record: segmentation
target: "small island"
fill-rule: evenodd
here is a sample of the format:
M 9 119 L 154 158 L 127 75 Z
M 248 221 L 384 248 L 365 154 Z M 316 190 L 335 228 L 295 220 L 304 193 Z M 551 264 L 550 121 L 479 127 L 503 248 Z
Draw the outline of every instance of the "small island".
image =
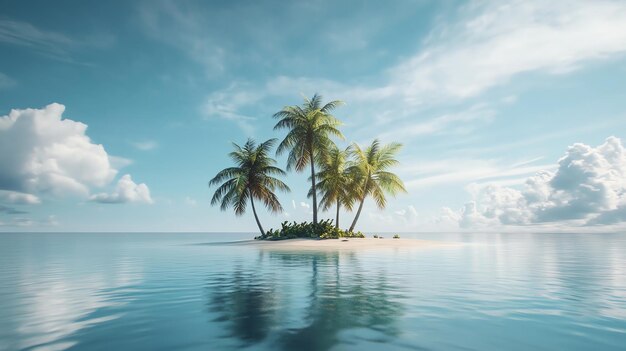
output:
M 283 222 L 281 228 L 265 231 L 258 217 L 255 200 L 262 204 L 272 213 L 282 213 L 283 209 L 275 191 L 290 192 L 290 187 L 276 177 L 287 175 L 284 170 L 276 166 L 277 162 L 270 154 L 277 140 L 273 138 L 259 144 L 249 137 L 243 146 L 233 143 L 234 149 L 229 155 L 235 165 L 218 172 L 209 182 L 210 187 L 217 187 L 211 200 L 212 205 L 219 205 L 222 212 L 232 208 L 237 216 L 245 214 L 249 202 L 261 235 L 254 238 L 258 240 L 315 239 L 366 238 L 364 234 L 354 230 L 366 199 L 372 198 L 380 210 L 386 207 L 386 195 L 394 196 L 398 193 L 406 191 L 402 180 L 388 169 L 398 164 L 396 155 L 403 146 L 399 143 L 381 144 L 377 139 L 363 149 L 356 142 L 341 150 L 332 139 L 346 140 L 339 128 L 342 123 L 331 114 L 334 109 L 342 105 L 342 101 L 336 100 L 323 104 L 321 96 L 316 93 L 311 99 L 305 98 L 303 105 L 287 106 L 272 116 L 279 120 L 273 130 L 287 129 L 287 134 L 274 152 L 278 156 L 287 152 L 286 171 L 302 172 L 309 168 L 311 185 L 307 195 L 312 201 L 312 222 L 298 223 Z M 358 205 L 356 214 L 348 229 L 340 229 L 339 215 L 342 207 L 351 212 Z M 318 220 L 318 210 L 327 211 L 334 207 L 336 212 L 334 220 Z

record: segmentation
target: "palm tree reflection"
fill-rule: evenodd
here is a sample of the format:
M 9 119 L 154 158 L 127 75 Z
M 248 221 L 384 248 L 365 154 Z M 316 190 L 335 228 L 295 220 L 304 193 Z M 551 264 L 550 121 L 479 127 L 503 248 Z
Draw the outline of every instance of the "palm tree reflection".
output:
M 228 323 L 229 336 L 237 338 L 248 346 L 269 339 L 274 349 L 327 350 L 341 343 L 344 338 L 343 332 L 359 330 L 362 337 L 377 335 L 382 342 L 398 334 L 397 321 L 401 314 L 402 306 L 398 300 L 399 292 L 387 282 L 386 272 L 366 273 L 359 271 L 359 262 L 356 254 L 335 252 L 313 253 L 268 251 L 269 256 L 262 256 L 258 267 L 268 266 L 267 257 L 273 268 L 293 272 L 310 272 L 310 280 L 297 288 L 307 290 L 308 304 L 304 311 L 304 327 L 289 325 L 286 317 L 296 308 L 290 305 L 289 289 L 283 285 L 291 283 L 279 273 L 270 279 L 264 279 L 258 272 L 246 275 L 240 267 L 211 285 L 210 310 L 220 315 L 216 320 Z
M 246 272 L 238 266 L 229 276 L 215 277 L 208 286 L 211 297 L 209 304 L 209 312 L 217 313 L 218 317 L 213 321 L 227 323 L 227 337 L 237 338 L 247 345 L 259 342 L 266 338 L 271 328 L 275 323 L 275 309 L 276 303 L 272 286 L 258 277 L 252 272 Z

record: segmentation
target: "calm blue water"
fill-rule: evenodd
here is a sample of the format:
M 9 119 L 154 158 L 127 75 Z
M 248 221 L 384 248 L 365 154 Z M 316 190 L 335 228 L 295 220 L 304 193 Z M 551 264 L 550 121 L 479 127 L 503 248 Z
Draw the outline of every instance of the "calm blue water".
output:
M 275 350 L 626 350 L 626 234 L 451 234 L 413 235 L 418 238 L 466 243 L 462 246 L 431 249 L 345 252 L 289 252 L 213 243 L 250 238 L 251 234 L 0 234 L 0 350 L 227 350 L 232 349 Z

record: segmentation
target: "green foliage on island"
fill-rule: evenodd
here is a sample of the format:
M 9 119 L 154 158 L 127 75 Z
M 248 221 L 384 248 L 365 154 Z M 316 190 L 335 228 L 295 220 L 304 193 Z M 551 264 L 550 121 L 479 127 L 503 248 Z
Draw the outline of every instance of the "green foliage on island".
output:
M 393 239 L 400 239 L 400 236 L 397 234 L 396 233 L 393 237 Z
M 280 229 L 272 229 L 259 236 L 255 237 L 256 240 L 279 240 L 301 238 L 328 239 L 349 238 L 365 238 L 364 234 L 360 232 L 351 232 L 340 229 L 333 225 L 332 220 L 322 220 L 317 223 L 307 222 L 300 223 L 294 222 L 290 223 L 286 221 L 282 223 Z

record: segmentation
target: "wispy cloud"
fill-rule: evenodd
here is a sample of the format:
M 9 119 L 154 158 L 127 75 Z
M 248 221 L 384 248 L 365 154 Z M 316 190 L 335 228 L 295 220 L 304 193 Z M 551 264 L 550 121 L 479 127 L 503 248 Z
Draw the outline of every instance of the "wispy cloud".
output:
M 254 134 L 254 128 L 253 124 L 256 118 L 242 113 L 241 109 L 251 105 L 263 97 L 263 94 L 256 94 L 237 83 L 232 83 L 227 89 L 211 93 L 207 98 L 202 112 L 206 120 L 216 118 L 228 121 L 234 122 L 246 135 L 250 136 Z
M 12 218 L 7 221 L 0 221 L 0 227 L 54 227 L 60 224 L 55 215 L 51 215 L 46 218 L 42 219 L 36 219 L 25 217 L 16 217 Z
M 1 72 L 0 73 L 0 89 L 5 89 L 10 88 L 16 85 L 16 81 L 5 74 Z
M 538 156 L 540 157 L 537 157 L 525 160 L 520 161 L 511 165 L 511 168 L 515 168 L 528 165 L 544 159 L 544 157 L 542 156 Z
M 365 137 L 379 134 L 380 128 L 393 122 L 399 129 L 392 134 L 407 137 L 439 132 L 452 125 L 457 132 L 468 132 L 496 117 L 500 105 L 513 104 L 517 99 L 516 95 L 501 96 L 488 107 L 467 107 L 467 101 L 472 106 L 482 106 L 476 100 L 494 87 L 505 85 L 522 74 L 537 73 L 549 75 L 561 75 L 581 68 L 591 62 L 618 57 L 626 52 L 626 3 L 619 1 L 571 1 L 559 0 L 550 2 L 536 1 L 475 1 L 459 9 L 452 21 L 440 22 L 414 54 L 385 70 L 380 71 L 365 83 L 340 82 L 322 77 L 275 76 L 262 83 L 241 83 L 235 92 L 229 87 L 219 91 L 225 101 L 232 100 L 226 96 L 257 94 L 247 102 L 262 105 L 275 97 L 303 93 L 320 92 L 331 97 L 345 100 L 352 104 L 346 123 L 355 125 L 354 132 Z M 234 103 L 220 113 L 225 117 L 245 122 L 247 115 L 240 112 L 246 107 L 246 103 Z M 427 120 L 423 116 L 434 115 L 423 111 L 444 105 L 450 111 Z
M 40 204 L 41 202 L 40 198 L 34 195 L 15 191 L 0 190 L 0 202 L 4 202 L 4 203 L 29 205 Z
M 397 171 L 407 180 L 405 184 L 407 189 L 414 190 L 430 186 L 448 184 L 467 184 L 472 182 L 482 184 L 505 184 L 510 185 L 522 183 L 525 178 L 538 172 L 546 170 L 553 170 L 557 166 L 550 164 L 544 164 L 532 166 L 522 163 L 515 163 L 511 165 L 503 164 L 502 161 L 494 159 L 444 159 L 436 161 L 418 160 L 413 160 L 404 164 L 415 166 L 406 166 L 402 167 Z
M 78 39 L 59 32 L 43 29 L 28 22 L 6 19 L 0 19 L 0 42 L 23 47 L 30 49 L 40 54 L 62 61 L 74 63 L 85 64 L 76 60 L 72 55 L 77 49 L 86 47 L 93 48 L 107 48 L 114 44 L 115 38 L 111 35 L 105 32 L 83 35 Z
M 609 57 L 626 52 L 626 3 L 619 1 L 535 1 L 475 1 L 460 10 L 460 20 L 452 23 L 442 23 L 430 36 L 424 48 L 412 57 L 391 70 L 392 81 L 389 86 L 394 93 L 403 95 L 404 101 L 419 104 L 445 99 L 462 99 L 476 96 L 494 86 L 504 84 L 514 77 L 523 73 L 540 71 L 551 74 L 561 74 L 580 68 L 585 62 Z
M 268 72 L 298 72 L 328 65 L 322 60 L 310 60 L 315 56 L 320 56 L 319 48 L 323 46 L 324 54 L 335 57 L 346 65 L 355 65 L 340 58 L 348 52 L 358 52 L 367 48 L 371 38 L 378 36 L 381 30 L 386 28 L 388 21 L 407 17 L 423 5 L 412 2 L 399 2 L 388 5 L 389 14 L 378 18 L 370 14 L 379 10 L 377 5 L 364 3 L 357 6 L 336 3 L 330 0 L 314 1 L 272 2 L 261 4 L 254 2 L 240 2 L 232 6 L 204 6 L 203 2 L 145 1 L 138 8 L 138 22 L 146 34 L 155 40 L 177 49 L 193 61 L 203 66 L 210 78 L 221 77 L 232 72 L 234 68 L 245 66 L 250 62 Z M 363 60 L 375 60 L 376 50 L 372 50 Z M 281 21 L 268 21 L 267 18 L 279 18 Z M 234 36 L 238 42 L 231 41 Z M 311 35 L 313 26 L 315 34 Z M 301 40 L 306 36 L 306 41 Z
M 192 6 L 186 6 L 170 1 L 161 1 L 157 3 L 147 2 L 145 6 L 139 7 L 139 19 L 146 33 L 153 38 L 173 46 L 184 52 L 195 61 L 203 65 L 211 75 L 224 71 L 225 51 L 218 43 L 210 31 L 210 20 L 205 17 Z
M 283 107 L 269 102 L 279 97 L 284 101 L 291 101 L 295 104 L 300 103 L 302 96 L 311 96 L 316 93 L 321 93 L 326 96 L 340 96 L 345 99 L 345 93 L 350 90 L 345 86 L 330 80 L 322 79 L 313 79 L 302 77 L 295 78 L 284 76 L 277 76 L 260 85 L 240 81 L 232 83 L 226 88 L 215 91 L 208 95 L 202 109 L 203 114 L 207 119 L 218 118 L 236 123 L 243 132 L 249 135 L 254 134 L 254 122 L 258 120 L 256 116 L 251 116 L 243 111 L 254 111 L 258 115 L 268 116 L 277 111 L 267 108 L 277 109 Z
M 415 136 L 424 135 L 449 134 L 467 134 L 482 124 L 488 123 L 494 118 L 496 111 L 491 107 L 485 104 L 476 104 L 465 110 L 454 113 L 450 113 L 439 116 L 423 122 L 411 123 L 408 125 L 404 125 L 385 133 L 379 135 L 380 139 L 391 140 L 405 140 Z
M 29 23 L 25 22 L 7 19 L 0 19 L 0 42 L 12 44 L 27 47 L 44 54 L 58 58 L 65 59 L 69 58 L 67 50 L 76 44 L 74 40 L 63 34 L 50 31 L 45 31 Z
M 143 151 L 148 151 L 156 149 L 158 147 L 158 143 L 156 141 L 150 140 L 143 140 L 145 141 L 140 141 L 132 142 L 132 145 L 137 149 Z

